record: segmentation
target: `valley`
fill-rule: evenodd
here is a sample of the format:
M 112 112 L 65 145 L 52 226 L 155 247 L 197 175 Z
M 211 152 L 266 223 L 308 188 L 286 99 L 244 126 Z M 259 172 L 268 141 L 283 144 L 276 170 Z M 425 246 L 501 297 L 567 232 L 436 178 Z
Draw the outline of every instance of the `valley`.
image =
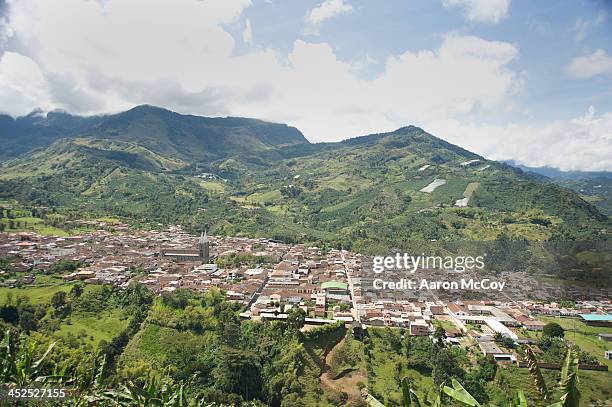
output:
M 588 327 L 580 315 L 610 314 L 609 292 L 612 282 L 611 218 L 582 190 L 557 184 L 504 163 L 492 161 L 436 137 L 415 125 L 332 143 L 310 143 L 295 127 L 242 118 L 207 118 L 179 114 L 152 106 L 141 106 L 115 115 L 80 117 L 58 112 L 0 120 L 0 229 L 0 326 L 5 333 L 5 349 L 20 349 L 2 354 L 7 365 L 52 348 L 40 370 L 30 375 L 62 371 L 69 385 L 81 393 L 70 402 L 125 400 L 126 405 L 178 399 L 247 407 L 403 405 L 405 384 L 426 403 L 436 399 L 439 386 L 457 379 L 479 402 L 500 405 L 510 403 L 520 388 L 532 405 L 543 405 L 525 364 L 527 349 L 537 350 L 540 363 L 559 362 L 573 351 L 585 369 L 579 370 L 583 400 L 598 406 L 610 400 L 608 362 L 597 335 L 609 333 L 610 327 Z M 505 284 L 496 293 L 460 292 L 436 280 L 444 270 L 426 271 L 429 282 L 418 294 L 409 290 L 373 291 L 367 268 L 369 256 L 390 256 L 399 252 L 445 256 L 486 256 L 484 271 Z M 555 322 L 567 332 L 564 341 L 539 332 L 544 325 Z M 480 271 L 469 269 L 459 277 L 469 281 L 484 281 Z M 552 387 L 562 376 L 554 369 L 542 373 Z M 6 369 L 5 382 L 17 381 Z M 21 339 L 33 347 L 17 345 Z M 557 388 L 550 396 L 562 396 Z

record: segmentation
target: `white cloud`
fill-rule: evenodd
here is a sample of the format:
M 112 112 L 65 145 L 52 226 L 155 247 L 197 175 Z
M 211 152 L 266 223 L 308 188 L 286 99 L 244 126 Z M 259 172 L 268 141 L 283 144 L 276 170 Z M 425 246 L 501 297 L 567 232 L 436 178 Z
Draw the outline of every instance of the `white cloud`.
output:
M 453 7 L 455 6 L 462 7 L 464 11 L 464 17 L 470 21 L 495 24 L 508 16 L 511 0 L 443 0 L 444 7 Z
M 590 25 L 590 23 L 591 22 L 583 20 L 580 16 L 576 21 L 574 26 L 575 36 L 575 40 L 579 42 L 584 40 L 586 37 L 588 29 Z
M 376 77 L 363 78 L 359 73 L 364 62 L 347 62 L 339 59 L 329 44 L 297 40 L 288 54 L 255 47 L 247 53 L 235 54 L 235 40 L 223 27 L 237 22 L 250 4 L 249 0 L 178 0 L 174 2 L 153 2 L 149 0 L 107 0 L 103 2 L 72 0 L 49 2 L 45 0 L 20 0 L 12 3 L 10 21 L 13 48 L 0 60 L 0 110 L 22 115 L 37 107 L 45 109 L 62 108 L 74 113 L 91 114 L 120 111 L 142 103 L 156 104 L 183 113 L 256 117 L 291 124 L 301 129 L 311 141 L 330 141 L 376 132 L 389 131 L 411 123 L 420 125 L 443 137 L 461 134 L 465 139 L 451 139 L 459 144 L 487 154 L 498 152 L 501 147 L 489 146 L 486 136 L 477 140 L 470 135 L 487 135 L 488 128 L 462 126 L 462 132 L 453 130 L 468 117 L 511 109 L 522 84 L 521 76 L 509 67 L 520 51 L 515 44 L 456 34 L 444 36 L 437 47 L 390 56 L 381 63 L 382 72 Z M 511 152 L 515 143 L 528 145 L 521 136 L 524 127 L 512 132 L 493 129 L 504 137 L 494 140 L 499 145 L 502 139 Z M 568 153 L 560 143 L 548 146 L 552 155 Z M 597 144 L 599 152 L 610 152 L 610 146 Z M 599 158 L 585 156 L 585 165 Z M 253 37 L 243 32 L 245 42 Z M 572 130 L 581 127 L 570 123 Z M 517 157 L 524 153 L 519 148 Z
M 78 112 L 90 112 L 85 106 L 100 105 L 100 110 L 116 110 L 130 107 L 135 100 L 120 93 L 121 84 L 128 82 L 146 83 L 154 88 L 159 84 L 174 82 L 180 90 L 198 91 L 207 86 L 213 86 L 211 77 L 219 78 L 223 76 L 223 64 L 230 60 L 235 44 L 234 39 L 221 26 L 234 22 L 249 5 L 251 0 L 179 0 L 172 2 L 160 2 L 144 0 L 109 0 L 102 2 L 74 0 L 51 2 L 40 0 L 20 0 L 11 4 L 10 24 L 20 48 L 15 51 L 32 59 L 48 77 L 68 78 L 73 89 L 84 90 L 81 96 L 98 99 L 99 103 L 88 102 L 83 105 L 62 98 L 62 94 L 55 95 L 55 104 L 59 107 Z M 95 78 L 100 75 L 113 79 L 106 88 L 95 88 Z
M 0 106 L 2 110 L 10 114 L 16 115 L 31 111 L 37 108 L 48 109 L 52 107 L 52 103 L 49 99 L 49 91 L 47 83 L 43 73 L 35 62 L 29 58 L 13 52 L 5 52 L 0 58 Z
M 568 67 L 568 72 L 572 77 L 583 79 L 590 78 L 597 75 L 604 74 L 612 74 L 612 56 L 608 55 L 605 50 L 599 49 L 592 54 L 573 58 Z
M 470 36 L 450 35 L 444 38 L 438 48 L 389 57 L 385 63 L 383 73 L 369 81 L 360 77 L 358 64 L 340 61 L 328 44 L 296 41 L 289 55 L 282 55 L 271 49 L 259 50 L 234 55 L 235 40 L 221 26 L 238 20 L 250 1 L 228 0 L 208 1 L 180 0 L 180 4 L 142 0 L 107 0 L 103 3 L 72 0 L 50 3 L 43 0 L 21 0 L 12 6 L 11 25 L 23 46 L 17 52 L 32 59 L 49 82 L 39 88 L 56 107 L 83 114 L 117 111 L 142 103 L 158 104 L 187 113 L 215 115 L 240 115 L 287 122 L 300 128 L 311 140 L 336 140 L 371 132 L 394 129 L 408 123 L 469 113 L 482 109 L 505 109 L 520 86 L 520 79 L 506 65 L 518 55 L 518 48 L 513 44 L 486 40 Z M 7 104 L 2 104 L 0 110 L 16 111 Z
M 353 11 L 353 6 L 344 0 L 326 0 L 318 6 L 314 8 L 307 14 L 306 18 L 308 26 L 305 31 L 309 34 L 317 35 L 319 33 L 319 29 L 322 23 L 333 17 Z
M 595 24 L 598 25 L 602 24 L 607 21 L 608 15 L 608 13 L 604 10 L 600 10 L 602 11 L 599 11 L 597 16 L 595 20 Z
M 579 42 L 585 40 L 588 33 L 591 29 L 596 28 L 602 24 L 607 21 L 608 15 L 605 10 L 601 10 L 593 20 L 583 19 L 582 17 L 578 17 L 574 25 L 575 36 L 575 40 Z
M 9 24 L 8 19 L 7 17 L 0 14 L 0 54 L 13 34 L 12 30 Z
M 245 27 L 243 33 L 243 41 L 248 44 L 251 44 L 253 41 L 253 37 L 252 28 L 251 24 L 250 19 L 246 19 Z
M 491 159 L 500 160 L 514 160 L 521 164 L 538 167 L 543 166 L 555 167 L 563 170 L 612 171 L 612 111 L 597 116 L 592 106 L 583 116 L 568 120 L 538 125 L 525 125 L 509 124 L 504 126 L 474 125 L 454 120 L 435 121 L 428 124 L 427 129 L 433 133 Z

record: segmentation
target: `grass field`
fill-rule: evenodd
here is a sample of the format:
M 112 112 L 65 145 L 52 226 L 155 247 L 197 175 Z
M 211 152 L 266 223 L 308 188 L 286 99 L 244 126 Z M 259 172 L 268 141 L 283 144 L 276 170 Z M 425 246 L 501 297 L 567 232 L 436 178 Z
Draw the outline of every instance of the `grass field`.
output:
M 79 339 L 83 338 L 92 345 L 97 346 L 101 340 L 110 341 L 126 328 L 128 323 L 127 319 L 123 318 L 123 313 L 119 310 L 114 310 L 111 312 L 105 312 L 95 315 L 85 315 L 73 314 L 65 321 L 63 321 L 59 329 L 55 331 L 54 336 L 65 337 L 70 333 Z
M 121 220 L 119 218 L 108 216 L 104 217 L 100 217 L 95 219 L 95 220 L 100 222 L 104 222 L 108 224 L 116 224 L 121 223 Z
M 463 194 L 463 197 L 467 198 L 471 198 L 476 191 L 480 185 L 480 183 L 478 182 L 472 182 L 467 185 L 465 190 Z
M 4 232 L 19 232 L 28 231 L 37 233 L 43 235 L 53 235 L 63 237 L 67 236 L 70 234 L 64 230 L 48 225 L 46 225 L 42 219 L 33 217 L 16 217 L 18 218 L 10 219 L 4 218 L 0 219 L 0 223 L 4 224 Z M 11 221 L 13 222 L 14 227 L 10 229 Z
M 254 193 L 250 195 L 246 198 L 246 201 L 256 203 L 260 203 L 262 204 L 268 202 L 276 202 L 282 198 L 281 192 L 278 190 L 267 191 L 269 192 L 259 193 Z
M 459 329 L 455 324 L 450 321 L 436 318 L 437 319 L 432 320 L 433 325 L 437 327 L 438 326 L 440 326 L 447 331 L 450 330 L 457 330 Z
M 206 181 L 198 180 L 198 185 L 204 189 L 205 189 L 211 192 L 217 193 L 221 193 L 225 192 L 226 188 L 225 184 L 221 182 L 217 181 Z
M 583 350 L 597 357 L 600 362 L 607 365 L 609 369 L 612 369 L 612 361 L 604 358 L 604 351 L 612 349 L 612 343 L 603 341 L 599 339 L 598 334 L 603 333 L 612 333 L 612 328 L 590 326 L 575 318 L 565 318 L 541 317 L 542 322 L 555 322 L 562 326 L 565 330 L 565 338 L 578 346 Z
M 50 298 L 58 291 L 69 292 L 72 286 L 72 283 L 58 283 L 60 284 L 45 286 L 27 286 L 23 288 L 16 288 L 0 287 L 0 303 L 4 304 L 10 292 L 14 299 L 20 296 L 27 296 L 32 304 L 39 304 L 49 302 Z
M 53 332 L 53 336 L 66 339 L 70 335 L 81 342 L 97 346 L 101 340 L 110 341 L 128 326 L 128 320 L 121 309 L 112 309 L 93 314 L 73 312 L 66 318 L 62 319 L 58 329 Z M 50 285 L 38 286 L 28 286 L 21 288 L 10 288 L 4 287 L 0 288 L 0 304 L 5 304 L 8 296 L 12 295 L 14 301 L 19 297 L 27 297 L 32 305 L 49 304 L 52 296 L 57 292 L 62 291 L 68 293 L 74 284 L 59 281 L 53 276 L 37 276 L 37 283 L 43 282 Z M 83 294 L 100 289 L 101 286 L 86 285 Z M 43 319 L 49 318 L 51 310 L 48 310 L 47 314 Z

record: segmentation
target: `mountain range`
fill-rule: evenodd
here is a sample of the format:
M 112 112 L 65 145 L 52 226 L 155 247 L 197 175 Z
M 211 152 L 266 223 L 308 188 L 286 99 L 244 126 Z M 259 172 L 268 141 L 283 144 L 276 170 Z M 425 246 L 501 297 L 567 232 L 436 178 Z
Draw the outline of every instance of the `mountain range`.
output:
M 612 215 L 612 172 L 606 171 L 562 171 L 558 169 L 549 167 L 530 167 L 518 164 L 512 161 L 505 162 L 528 173 L 538 174 L 555 183 L 566 188 L 573 190 L 579 193 L 583 199 L 594 204 L 602 212 L 610 216 Z
M 366 251 L 395 248 L 410 240 L 465 240 L 524 239 L 532 241 L 565 240 L 608 240 L 611 227 L 610 218 L 578 192 L 507 164 L 492 161 L 436 137 L 417 127 L 409 126 L 388 133 L 374 134 L 333 143 L 310 143 L 297 128 L 248 118 L 211 118 L 183 115 L 153 106 L 140 106 L 115 115 L 83 117 L 57 112 L 20 117 L 0 116 L 0 200 L 53 209 L 70 217 L 108 215 L 120 216 L 139 224 L 180 223 L 198 231 L 204 224 L 212 233 L 271 237 L 288 241 L 309 241 Z

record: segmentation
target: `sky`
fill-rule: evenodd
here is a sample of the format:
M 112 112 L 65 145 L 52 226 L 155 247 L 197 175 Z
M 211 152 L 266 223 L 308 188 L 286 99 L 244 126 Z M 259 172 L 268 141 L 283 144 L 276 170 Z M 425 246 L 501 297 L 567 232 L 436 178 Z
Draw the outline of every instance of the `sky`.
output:
M 367 134 L 391 131 L 413 123 L 434 135 L 495 160 L 512 160 L 528 166 L 549 166 L 565 170 L 612 171 L 612 0 L 167 0 L 0 0 L 0 111 L 18 117 L 39 108 L 44 111 L 61 110 L 83 115 L 115 113 L 144 103 L 184 113 L 212 116 L 244 116 L 285 123 L 299 128 L 311 142 L 334 141 Z

